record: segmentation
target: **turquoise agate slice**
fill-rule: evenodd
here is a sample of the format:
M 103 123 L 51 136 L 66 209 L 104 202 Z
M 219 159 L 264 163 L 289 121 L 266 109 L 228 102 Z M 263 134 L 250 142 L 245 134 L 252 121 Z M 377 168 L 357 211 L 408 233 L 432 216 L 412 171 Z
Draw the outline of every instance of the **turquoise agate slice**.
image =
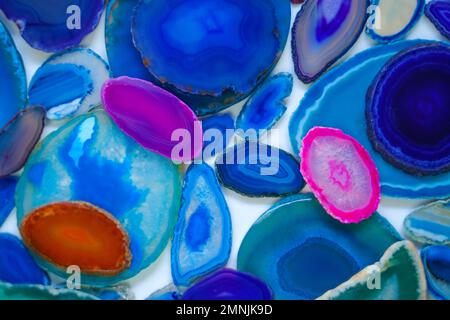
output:
M 78 290 L 61 289 L 57 289 L 53 287 L 40 285 L 16 285 L 0 282 L 0 300 L 98 300 L 98 298 L 92 295 L 83 292 Z
M 247 272 L 254 275 L 267 283 L 272 290 L 276 299 L 314 299 L 347 280 L 353 275 L 365 267 L 378 261 L 389 246 L 401 239 L 395 229 L 382 217 L 377 213 L 373 214 L 370 218 L 358 224 L 343 224 L 329 216 L 314 197 L 310 194 L 292 196 L 281 200 L 259 218 L 247 233 L 239 249 L 237 265 L 239 271 Z
M 190 167 L 186 173 L 182 195 L 182 204 L 175 230 L 172 244 L 171 259 L 172 274 L 175 285 L 180 286 L 189 286 L 200 277 L 214 271 L 227 263 L 230 253 L 232 232 L 230 212 L 213 169 L 205 164 L 195 164 Z
M 422 249 L 421 254 L 429 289 L 435 298 L 446 300 L 450 300 L 450 247 L 446 246 L 430 246 Z
M 348 61 L 332 70 L 312 86 L 305 95 L 290 122 L 290 129 L 291 142 L 296 154 L 299 152 L 302 140 L 309 130 L 315 126 L 336 127 L 357 139 L 370 154 L 377 166 L 380 176 L 382 193 L 389 196 L 412 198 L 427 198 L 444 197 L 450 195 L 450 173 L 443 174 L 436 176 L 420 177 L 409 174 L 395 167 L 383 159 L 381 155 L 375 151 L 368 137 L 365 113 L 366 107 L 366 93 L 378 73 L 383 67 L 394 55 L 403 50 L 422 43 L 435 43 L 431 41 L 416 40 L 412 41 L 400 41 L 389 45 L 379 46 L 369 49 L 357 55 Z
M 0 179 L 0 228 L 8 217 L 15 206 L 15 201 L 14 196 L 17 183 L 18 179 L 15 177 L 6 177 Z
M 35 209 L 47 204 L 62 201 L 83 201 L 91 203 L 111 213 L 122 225 L 129 237 L 132 260 L 130 268 L 116 276 L 101 276 L 83 275 L 83 282 L 87 285 L 110 285 L 132 277 L 155 261 L 166 246 L 172 234 L 179 206 L 181 187 L 180 169 L 168 159 L 146 150 L 122 132 L 102 109 L 97 111 L 75 118 L 45 138 L 31 156 L 18 183 L 16 194 L 17 213 L 19 227 L 24 218 Z M 40 265 L 60 276 L 65 276 L 65 271 L 36 256 Z

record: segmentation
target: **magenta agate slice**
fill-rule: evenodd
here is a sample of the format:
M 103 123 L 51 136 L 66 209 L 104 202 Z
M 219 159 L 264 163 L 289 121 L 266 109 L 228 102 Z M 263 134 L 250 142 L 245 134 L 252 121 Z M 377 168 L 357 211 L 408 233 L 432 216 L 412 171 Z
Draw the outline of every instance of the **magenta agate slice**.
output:
M 296 73 L 301 80 L 306 83 L 312 82 L 316 79 L 350 49 L 359 37 L 365 25 L 367 14 L 368 1 L 364 0 L 309 0 L 302 7 L 297 15 L 292 31 L 292 52 Z
M 344 223 L 357 223 L 370 217 L 377 209 L 380 199 L 380 185 L 378 172 L 375 165 L 367 151 L 353 138 L 336 129 L 331 128 L 315 127 L 309 131 L 303 140 L 302 148 L 300 152 L 301 162 L 301 172 L 308 184 L 319 201 L 330 215 Z
M 187 162 L 201 154 L 203 142 L 201 123 L 187 105 L 175 96 L 147 81 L 126 77 L 121 77 L 107 81 L 104 85 L 102 91 L 102 99 L 105 109 L 112 118 L 119 128 L 141 145 L 146 148 L 178 162 Z M 175 153 L 175 147 L 179 144 L 179 140 L 173 140 L 172 136 L 177 130 L 180 134 L 179 138 L 186 139 L 187 148 Z
M 449 39 L 450 39 L 450 0 L 432 0 L 426 5 L 425 10 L 425 14 L 431 22 L 432 22 L 442 35 Z

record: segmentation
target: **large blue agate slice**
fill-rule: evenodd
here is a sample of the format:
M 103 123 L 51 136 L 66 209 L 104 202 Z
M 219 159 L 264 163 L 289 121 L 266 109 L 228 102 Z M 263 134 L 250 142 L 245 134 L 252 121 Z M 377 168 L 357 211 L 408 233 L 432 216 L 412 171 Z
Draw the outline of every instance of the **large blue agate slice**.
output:
M 254 197 L 278 197 L 297 193 L 301 191 L 305 185 L 305 183 L 299 169 L 299 164 L 295 158 L 285 151 L 262 143 L 246 140 L 245 142 L 237 144 L 227 149 L 225 153 L 217 158 L 216 163 L 216 169 L 219 180 L 224 186 L 237 192 L 243 195 Z
M 171 258 L 172 276 L 176 286 L 189 286 L 197 279 L 227 264 L 231 249 L 231 219 L 228 207 L 213 169 L 205 164 L 194 164 L 187 170 L 182 195 L 182 203 L 174 233 L 172 245 Z
M 382 191 L 385 195 L 400 197 L 410 197 L 429 198 L 444 197 L 450 195 L 450 174 L 444 174 L 437 176 L 419 177 L 407 173 L 390 164 L 374 149 L 368 137 L 365 113 L 366 105 L 366 94 L 374 79 L 387 62 L 400 51 L 418 44 L 434 42 L 422 40 L 402 41 L 369 49 L 357 55 L 329 72 L 308 90 L 291 120 L 289 129 L 292 145 L 296 155 L 299 152 L 302 140 L 309 130 L 316 126 L 339 128 L 359 141 L 370 154 L 377 166 L 379 172 Z
M 74 48 L 51 56 L 35 73 L 30 83 L 28 95 L 30 104 L 44 106 L 47 111 L 47 118 L 54 120 L 58 120 L 75 115 L 84 113 L 101 103 L 100 93 L 102 85 L 110 76 L 109 66 L 99 55 L 90 49 Z
M 394 243 L 400 240 L 398 233 L 387 221 L 377 213 L 358 224 L 343 224 L 329 216 L 315 198 L 310 194 L 292 196 L 284 199 L 277 203 L 257 220 L 245 236 L 238 253 L 238 270 L 252 274 L 266 282 L 272 290 L 276 299 L 314 299 L 347 280 L 353 275 L 365 267 L 378 261 L 387 249 Z
M 204 150 L 203 154 L 205 158 L 212 157 L 216 156 L 217 153 L 222 152 L 226 149 L 227 145 L 227 135 L 234 135 L 235 121 L 231 113 L 225 113 L 224 114 L 214 115 L 207 118 L 201 120 L 202 124 L 203 134 L 203 150 Z
M 421 254 L 429 289 L 434 296 L 439 299 L 450 300 L 450 247 L 446 246 L 430 246 L 422 249 Z
M 19 110 L 25 107 L 27 96 L 27 80 L 22 59 L 9 33 L 1 21 L 0 23 L 0 98 L 2 102 L 0 109 L 0 128 L 6 125 L 16 114 Z
M 50 283 L 49 277 L 36 263 L 20 239 L 13 235 L 6 233 L 0 233 L 0 281 L 13 284 L 37 284 L 46 285 Z
M 132 259 L 130 267 L 118 275 L 114 276 L 83 275 L 83 283 L 87 285 L 109 285 L 131 277 L 154 262 L 166 246 L 172 234 L 179 207 L 181 188 L 181 180 L 179 168 L 168 159 L 147 150 L 123 133 L 101 109 L 75 118 L 45 138 L 31 156 L 19 181 L 16 193 L 16 204 L 19 227 L 26 216 L 37 208 L 47 204 L 63 201 L 82 201 L 90 203 L 110 213 L 117 219 L 128 234 Z M 58 275 L 65 275 L 65 271 L 35 255 L 40 265 Z
M 290 25 L 291 6 L 289 0 L 219 0 L 209 1 L 187 0 L 143 0 L 136 7 L 132 24 L 132 33 L 135 45 L 141 53 L 143 63 L 154 77 L 167 89 L 182 99 L 200 116 L 215 113 L 245 98 L 266 78 L 279 59 L 286 43 Z
M 450 1 L 446 0 L 432 0 L 427 3 L 425 10 L 425 14 L 431 22 L 432 22 L 442 35 L 449 39 L 450 39 Z
M 36 49 L 48 52 L 54 52 L 76 46 L 83 40 L 83 38 L 94 30 L 98 23 L 104 7 L 104 0 L 48 0 L 44 1 L 40 0 L 0 0 L 0 8 L 8 18 L 16 23 L 25 41 L 31 46 Z
M 271 129 L 287 110 L 284 100 L 290 96 L 293 88 L 293 79 L 291 74 L 287 73 L 279 73 L 266 81 L 251 97 L 244 106 L 237 119 L 236 127 L 244 131 L 251 130 L 256 130 L 258 136 L 266 131 Z
M 18 179 L 12 176 L 10 177 L 0 178 L 0 228 L 8 217 L 15 206 L 15 201 L 14 197 L 17 183 Z
M 0 300 L 46 300 L 44 301 L 53 300 L 98 300 L 98 298 L 92 295 L 79 290 L 61 289 L 57 289 L 51 286 L 37 285 L 21 284 L 17 285 L 6 283 L 0 282 Z
M 308 83 L 316 79 L 350 49 L 359 37 L 365 25 L 367 16 L 368 0 L 308 0 L 301 8 L 296 17 L 292 30 L 292 55 L 297 75 L 303 82 Z

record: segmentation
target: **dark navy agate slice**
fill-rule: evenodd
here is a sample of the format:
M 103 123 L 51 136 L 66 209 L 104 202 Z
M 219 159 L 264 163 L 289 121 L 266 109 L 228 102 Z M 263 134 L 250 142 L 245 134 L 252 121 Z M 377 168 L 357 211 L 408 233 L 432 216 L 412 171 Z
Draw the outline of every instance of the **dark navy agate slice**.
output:
M 8 177 L 0 179 L 0 227 L 2 226 L 15 206 L 15 198 L 14 200 L 15 191 L 18 179 L 15 177 Z
M 165 88 L 180 97 L 200 116 L 215 113 L 245 98 L 266 78 L 279 59 L 286 43 L 289 30 L 291 5 L 289 0 L 219 0 L 209 1 L 187 0 L 142 0 L 136 8 L 132 24 L 132 33 L 135 45 L 141 53 L 144 64 L 150 72 Z
M 37 265 L 20 239 L 10 234 L 4 233 L 0 233 L 0 281 L 15 284 L 36 284 L 47 285 L 50 281 L 47 274 L 41 269 Z
M 232 115 L 228 113 L 223 113 L 225 114 L 215 115 L 202 120 L 203 135 L 204 143 L 203 142 L 204 157 L 214 157 L 217 152 L 222 152 L 226 149 L 227 145 L 227 130 L 233 130 L 234 135 L 235 123 L 234 119 Z
M 368 128 L 368 133 L 374 148 L 389 162 L 408 173 L 421 176 L 444 173 L 450 171 L 450 47 L 439 44 L 427 44 L 413 47 L 397 55 L 389 61 L 381 71 L 368 92 L 366 113 Z
M 450 39 L 450 0 L 432 0 L 426 5 L 425 10 L 425 14 L 429 19 L 432 22 L 442 35 L 449 39 Z
M 439 299 L 450 300 L 450 247 L 446 246 L 430 246 L 420 250 L 429 289 L 434 296 Z
M 223 269 L 197 283 L 186 291 L 183 296 L 183 300 L 271 300 L 272 296 L 271 292 L 267 285 L 260 280 L 253 276 L 230 269 Z
M 6 17 L 16 23 L 23 37 L 28 44 L 36 49 L 48 52 L 54 52 L 76 46 L 83 40 L 83 38 L 94 30 L 98 23 L 104 7 L 104 0 L 53 0 L 49 1 L 35 0 L 2 0 L 0 3 L 0 9 L 5 13 Z
M 350 49 L 359 37 L 365 25 L 367 16 L 368 0 L 309 0 L 302 7 L 296 17 L 292 30 L 292 54 L 297 75 L 303 82 L 310 83 L 316 79 Z
M 235 145 L 227 149 L 225 153 L 217 159 L 216 164 L 217 173 L 220 181 L 224 186 L 246 196 L 255 197 L 278 197 L 297 193 L 301 191 L 305 185 L 305 183 L 299 169 L 299 164 L 295 158 L 284 150 L 257 142 L 248 141 Z

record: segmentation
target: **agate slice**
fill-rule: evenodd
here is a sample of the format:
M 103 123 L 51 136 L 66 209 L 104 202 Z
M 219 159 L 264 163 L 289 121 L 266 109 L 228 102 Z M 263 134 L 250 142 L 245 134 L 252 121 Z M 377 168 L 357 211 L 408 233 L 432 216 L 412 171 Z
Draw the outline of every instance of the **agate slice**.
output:
M 52 287 L 48 286 L 38 285 L 14 285 L 0 282 L 0 300 L 99 300 L 95 296 L 88 294 L 78 290 L 60 289 L 56 289 Z
M 31 107 L 19 112 L 5 127 L 0 130 L 0 177 L 5 177 L 21 169 L 27 160 L 30 154 L 40 138 L 45 124 L 45 110 L 41 107 Z
M 425 8 L 425 13 L 429 20 L 432 22 L 442 35 L 449 39 L 450 39 L 450 1 L 446 0 L 432 0 L 428 2 Z
M 220 153 L 224 151 L 227 147 L 228 140 L 227 139 L 228 135 L 227 130 L 234 135 L 235 131 L 235 123 L 234 119 L 232 115 L 228 113 L 223 113 L 225 114 L 216 115 L 202 120 L 203 138 L 203 154 L 204 158 L 213 157 Z
M 131 266 L 117 276 L 82 275 L 83 285 L 108 286 L 132 277 L 155 261 L 166 246 L 172 234 L 179 208 L 181 189 L 180 169 L 167 159 L 143 148 L 121 131 L 104 111 L 97 110 L 73 119 L 45 138 L 29 158 L 17 187 L 16 200 L 18 227 L 35 210 L 46 205 L 63 201 L 78 201 L 87 202 L 108 212 L 117 219 L 128 236 L 130 241 L 131 258 Z M 34 253 L 37 260 L 45 269 L 64 277 L 66 273 L 56 266 Z
M 309 83 L 315 80 L 349 50 L 358 39 L 365 25 L 367 16 L 368 0 L 309 0 L 301 8 L 296 17 L 292 30 L 292 55 L 297 75 L 304 83 Z
M 153 293 L 148 297 L 144 300 L 164 300 L 168 301 L 181 300 L 181 295 L 178 291 L 177 287 L 173 285 L 169 285 Z
M 314 299 L 322 295 L 327 291 L 334 288 L 345 281 L 365 267 L 378 261 L 389 246 L 396 242 L 401 240 L 400 236 L 392 226 L 382 217 L 376 213 L 369 218 L 358 224 L 343 224 L 328 215 L 317 200 L 310 194 L 304 194 L 285 198 L 277 203 L 257 220 L 247 233 L 239 249 L 237 265 L 239 271 L 250 273 L 264 281 L 272 289 L 275 299 Z
M 275 147 L 252 141 L 247 141 L 233 146 L 227 149 L 225 153 L 217 158 L 216 163 L 217 174 L 220 182 L 226 187 L 243 195 L 253 197 L 279 197 L 300 192 L 303 188 L 305 183 L 299 171 L 299 164 L 294 157 L 285 151 Z
M 46 285 L 50 283 L 48 275 L 41 269 L 37 265 L 20 239 L 10 234 L 4 233 L 0 233 L 0 283 L 3 282 L 14 284 L 37 284 Z
M 175 229 L 171 252 L 171 261 L 172 276 L 176 286 L 189 286 L 197 279 L 223 266 L 227 263 L 230 253 L 232 232 L 230 212 L 213 169 L 204 164 L 190 166 L 186 173 L 182 197 L 182 204 Z
M 272 295 L 270 290 L 265 283 L 253 276 L 230 269 L 223 269 L 197 283 L 186 291 L 183 296 L 183 300 L 272 300 Z
M 374 40 L 381 43 L 385 43 L 398 40 L 405 37 L 408 33 L 416 24 L 422 16 L 425 4 L 425 0 L 370 0 L 371 4 L 369 11 L 370 15 L 366 28 L 366 33 Z
M 402 170 L 411 174 L 421 176 L 435 175 L 450 172 L 450 49 L 447 45 L 439 44 L 425 44 L 412 47 L 397 55 L 386 64 L 374 81 L 372 88 L 368 91 L 366 113 L 369 137 L 375 150 L 379 152 L 385 160 Z
M 390 164 L 373 148 L 368 136 L 365 113 L 366 107 L 366 97 L 367 91 L 377 74 L 390 59 L 400 51 L 419 44 L 436 42 L 420 40 L 413 41 L 399 41 L 387 45 L 374 47 L 358 54 L 346 62 L 330 71 L 314 84 L 306 93 L 291 120 L 289 128 L 294 154 L 299 154 L 302 140 L 309 130 L 316 126 L 331 127 L 340 129 L 347 134 L 353 137 L 369 152 L 379 171 L 382 193 L 389 196 L 412 198 L 439 198 L 450 196 L 450 173 L 433 176 L 418 177 L 407 173 Z
M 430 246 L 422 249 L 421 254 L 429 289 L 434 296 L 439 299 L 450 300 L 450 247 L 446 246 Z
M 0 228 L 8 217 L 15 206 L 15 201 L 14 196 L 18 179 L 15 177 L 7 177 L 3 178 L 0 178 Z
M 0 97 L 3 105 L 0 108 L 0 127 L 4 127 L 14 116 L 21 109 L 25 107 L 27 96 L 27 79 L 22 59 L 9 33 L 1 21 L 0 24 Z
M 200 116 L 216 113 L 221 110 L 240 101 L 250 94 L 268 75 L 279 59 L 286 43 L 290 25 L 291 5 L 288 0 L 219 0 L 213 1 L 179 0 L 170 1 L 162 0 L 145 0 L 139 2 L 134 11 L 132 26 L 133 42 L 141 54 L 143 63 L 158 82 L 185 101 Z
M 408 238 L 421 244 L 438 245 L 450 245 L 450 199 L 447 200 L 437 201 L 416 209 L 408 215 L 404 221 L 404 230 Z
M 317 198 L 329 214 L 343 223 L 357 223 L 368 218 L 377 210 L 380 200 L 380 183 L 377 169 L 369 154 L 356 140 L 337 129 L 320 127 L 315 127 L 308 132 L 303 141 L 300 153 L 301 165 L 300 169 L 303 176 Z
M 105 109 L 120 129 L 145 148 L 158 153 L 178 163 L 188 162 L 201 154 L 203 139 L 201 124 L 191 109 L 174 95 L 158 87 L 147 81 L 126 77 L 121 77 L 107 81 L 104 85 L 102 91 L 102 99 Z
M 16 23 L 25 41 L 31 46 L 36 49 L 48 52 L 54 52 L 76 46 L 82 41 L 84 37 L 90 33 L 96 28 L 103 10 L 104 4 L 104 0 L 63 0 L 53 1 L 31 0 L 2 0 L 0 3 L 0 8 L 8 18 Z
M 236 127 L 244 131 L 251 130 L 256 130 L 258 137 L 263 133 L 271 129 L 284 114 L 287 109 L 284 100 L 290 96 L 293 88 L 293 79 L 291 74 L 287 73 L 279 73 L 266 81 L 247 102 L 241 111 L 237 119 Z
M 402 241 L 394 244 L 387 250 L 379 262 L 367 267 L 336 288 L 325 293 L 319 300 L 425 300 L 427 295 L 425 274 L 420 257 L 417 250 L 411 242 L 407 241 Z
M 101 85 L 110 77 L 109 66 L 100 56 L 90 49 L 75 48 L 51 56 L 36 72 L 31 81 L 29 91 L 29 103 L 33 105 L 39 105 L 45 107 L 47 111 L 47 118 L 54 120 L 58 120 L 75 115 L 85 113 L 101 103 L 100 98 Z

